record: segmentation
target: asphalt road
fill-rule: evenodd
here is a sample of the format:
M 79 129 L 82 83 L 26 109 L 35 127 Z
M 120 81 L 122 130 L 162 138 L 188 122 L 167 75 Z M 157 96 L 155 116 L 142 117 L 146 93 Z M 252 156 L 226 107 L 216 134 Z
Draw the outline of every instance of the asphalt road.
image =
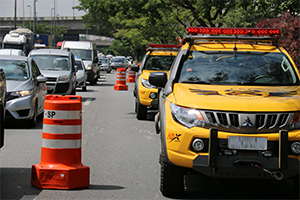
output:
M 41 157 L 42 119 L 39 119 L 37 126 L 32 129 L 25 128 L 23 123 L 7 123 L 5 131 L 5 144 L 0 153 L 0 199 L 20 199 L 24 200 L 61 199 L 169 199 L 162 196 L 159 190 L 160 178 L 160 166 L 158 162 L 160 147 L 160 137 L 155 133 L 154 120 L 155 111 L 150 112 L 147 120 L 139 121 L 135 118 L 134 108 L 133 83 L 128 83 L 128 91 L 116 91 L 112 88 L 116 82 L 116 72 L 109 74 L 103 74 L 96 85 L 92 86 L 88 85 L 86 93 L 77 89 L 77 94 L 82 96 L 83 125 L 82 130 L 82 163 L 90 168 L 90 186 L 86 188 L 71 190 L 39 189 L 34 187 L 30 184 L 31 176 L 31 166 L 40 162 Z M 214 180 L 209 178 L 196 176 L 186 176 L 187 189 L 184 195 L 174 199 L 293 199 L 293 186 L 290 180 L 277 181 L 273 180 L 262 181 L 248 180 Z

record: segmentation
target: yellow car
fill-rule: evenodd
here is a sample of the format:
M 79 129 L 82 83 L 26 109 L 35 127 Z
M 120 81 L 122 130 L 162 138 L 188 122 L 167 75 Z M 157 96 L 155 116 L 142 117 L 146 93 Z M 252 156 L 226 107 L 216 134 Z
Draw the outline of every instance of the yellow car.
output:
M 157 109 L 158 105 L 157 100 L 158 88 L 150 84 L 148 80 L 149 76 L 152 72 L 162 71 L 164 72 L 168 72 L 174 59 L 177 54 L 179 49 L 178 45 L 166 44 L 148 44 L 148 48 L 147 52 L 144 57 L 142 62 L 141 67 L 135 66 L 137 65 L 131 67 L 131 70 L 137 72 L 134 91 L 135 103 L 136 103 L 135 110 L 137 119 L 142 120 L 147 119 L 147 115 L 148 109 Z
M 279 29 L 256 29 L 212 28 L 188 27 L 187 31 L 189 35 L 184 39 L 183 44 L 170 70 L 169 74 L 160 72 L 151 74 L 149 78 L 150 84 L 162 88 L 159 97 L 159 116 L 155 122 L 161 137 L 161 152 L 160 156 L 161 172 L 161 193 L 166 196 L 175 196 L 184 193 L 184 175 L 195 172 L 214 178 L 223 178 L 280 179 L 287 178 L 294 179 L 295 194 L 299 195 L 300 128 L 300 76 L 295 64 L 285 49 L 277 46 L 276 38 L 272 36 L 279 33 Z

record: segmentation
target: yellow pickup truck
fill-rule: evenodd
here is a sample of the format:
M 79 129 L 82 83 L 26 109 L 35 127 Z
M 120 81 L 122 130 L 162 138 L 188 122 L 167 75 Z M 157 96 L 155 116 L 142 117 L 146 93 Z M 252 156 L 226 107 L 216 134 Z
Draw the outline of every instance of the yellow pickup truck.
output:
M 134 91 L 135 102 L 135 106 L 136 118 L 140 120 L 147 119 L 147 115 L 148 109 L 157 109 L 158 105 L 157 99 L 158 89 L 154 86 L 150 84 L 148 80 L 149 76 L 152 72 L 162 71 L 167 73 L 168 72 L 175 57 L 179 49 L 177 44 L 148 44 L 147 52 L 144 57 L 140 68 L 136 65 L 131 67 L 131 70 L 137 72 Z
M 299 197 L 300 127 L 300 76 L 297 67 L 285 49 L 279 46 L 275 36 L 280 33 L 280 29 L 234 28 L 217 28 L 187 27 L 187 35 L 184 39 L 181 47 L 169 73 L 159 72 L 150 73 L 149 84 L 162 88 L 159 97 L 159 115 L 156 120 L 157 132 L 161 134 L 161 152 L 160 156 L 161 172 L 161 191 L 164 196 L 175 196 L 184 193 L 184 175 L 196 173 L 215 178 L 276 179 L 291 178 L 294 183 L 295 194 Z

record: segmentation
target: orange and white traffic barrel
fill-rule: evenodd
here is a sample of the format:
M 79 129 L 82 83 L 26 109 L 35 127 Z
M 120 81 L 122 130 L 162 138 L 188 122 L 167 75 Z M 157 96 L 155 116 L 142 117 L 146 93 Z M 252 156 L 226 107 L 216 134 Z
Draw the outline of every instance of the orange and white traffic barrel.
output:
M 82 96 L 66 95 L 67 96 L 58 95 L 46 95 L 44 106 L 43 133 L 42 136 L 41 159 L 40 164 L 32 165 L 31 184 L 37 188 L 50 189 L 72 189 L 88 187 L 90 178 L 90 168 L 81 164 L 82 144 Z
M 127 80 L 127 82 L 131 82 L 129 83 L 135 82 L 135 72 L 131 70 L 131 65 L 129 68 L 129 74 Z
M 128 86 L 126 84 L 126 68 L 118 68 L 117 71 L 117 80 L 115 85 L 114 86 L 114 90 L 128 90 Z

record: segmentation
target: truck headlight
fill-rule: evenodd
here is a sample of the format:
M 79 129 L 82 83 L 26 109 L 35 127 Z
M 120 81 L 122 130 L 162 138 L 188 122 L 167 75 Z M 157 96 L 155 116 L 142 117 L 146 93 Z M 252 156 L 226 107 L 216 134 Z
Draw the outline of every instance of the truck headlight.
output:
M 300 129 L 300 111 L 297 112 L 296 111 L 291 122 L 290 126 L 292 130 L 296 129 Z
M 152 88 L 156 88 L 156 87 L 150 84 L 148 80 L 141 78 L 141 81 L 142 85 L 148 89 Z
M 179 122 L 185 126 L 189 128 L 196 127 L 204 127 L 205 123 L 205 121 L 199 110 L 191 108 L 188 108 L 176 105 L 174 103 L 170 103 L 170 106 L 173 117 Z
M 65 75 L 61 76 L 60 76 L 58 80 L 59 81 L 65 81 L 65 82 L 69 81 L 69 76 Z
M 10 94 L 13 96 L 22 97 L 29 96 L 33 94 L 33 89 L 29 90 L 25 90 L 13 92 Z
M 90 64 L 89 63 L 86 67 L 86 68 L 88 71 L 92 71 L 93 69 L 92 70 L 92 65 Z

